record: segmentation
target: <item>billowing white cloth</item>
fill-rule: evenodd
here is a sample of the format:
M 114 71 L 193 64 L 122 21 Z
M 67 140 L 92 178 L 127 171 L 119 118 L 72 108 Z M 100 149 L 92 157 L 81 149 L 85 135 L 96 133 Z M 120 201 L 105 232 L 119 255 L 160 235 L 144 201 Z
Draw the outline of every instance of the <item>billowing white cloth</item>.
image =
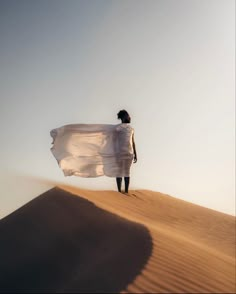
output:
M 83 177 L 96 177 L 105 175 L 111 177 L 128 177 L 130 173 L 130 168 L 133 158 L 133 149 L 132 138 L 134 131 L 130 124 L 123 123 L 118 125 L 100 124 L 73 124 L 54 129 L 50 133 L 53 139 L 51 150 L 65 176 L 69 176 L 73 175 Z

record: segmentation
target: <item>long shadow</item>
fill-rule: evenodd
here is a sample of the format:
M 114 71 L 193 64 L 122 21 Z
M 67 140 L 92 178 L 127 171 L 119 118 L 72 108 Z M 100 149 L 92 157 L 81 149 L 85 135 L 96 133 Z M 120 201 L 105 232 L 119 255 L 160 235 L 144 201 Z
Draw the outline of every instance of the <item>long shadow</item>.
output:
M 53 188 L 0 221 L 0 292 L 45 293 L 64 293 L 69 292 L 82 293 L 86 292 L 95 293 L 116 293 L 126 288 L 141 271 L 147 262 L 152 252 L 152 241 L 149 231 L 143 226 L 124 219 L 97 207 L 93 203 L 58 188 Z

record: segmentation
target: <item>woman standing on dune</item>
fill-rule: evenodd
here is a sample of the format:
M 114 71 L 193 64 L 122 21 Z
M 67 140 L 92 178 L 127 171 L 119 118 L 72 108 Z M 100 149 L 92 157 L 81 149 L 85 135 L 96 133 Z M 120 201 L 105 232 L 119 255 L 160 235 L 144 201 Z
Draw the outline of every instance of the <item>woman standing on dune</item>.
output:
M 119 134 L 119 147 L 121 154 L 123 148 L 125 153 L 126 151 L 127 153 L 127 146 L 129 146 L 128 149 L 130 149 L 130 153 L 133 154 L 133 158 L 130 159 L 135 163 L 137 162 L 137 155 L 135 143 L 134 138 L 134 132 L 133 128 L 129 125 L 131 121 L 131 118 L 126 110 L 120 110 L 118 114 L 117 115 L 118 119 L 121 119 L 122 123 L 117 129 Z M 122 175 L 122 171 L 120 175 L 121 176 L 117 177 L 116 176 L 117 187 L 119 192 L 121 192 L 122 178 L 122 176 L 124 176 L 125 188 L 125 193 L 128 193 L 130 180 L 130 176 L 127 174 Z M 119 164 L 122 168 L 122 170 L 130 170 L 125 168 L 125 164 L 126 165 L 130 166 L 131 164 L 129 159 L 123 159 Z
M 132 162 L 137 162 L 137 157 L 134 139 L 134 131 L 130 124 L 131 118 L 126 110 L 121 110 L 117 115 L 119 120 L 120 118 L 123 123 L 117 125 L 101 124 L 73 124 L 67 125 L 51 130 L 50 134 L 53 139 L 51 150 L 65 176 L 94 177 L 107 176 L 116 178 L 118 191 L 121 192 L 122 179 L 124 176 L 125 186 L 125 193 L 128 193 L 130 178 L 130 169 Z

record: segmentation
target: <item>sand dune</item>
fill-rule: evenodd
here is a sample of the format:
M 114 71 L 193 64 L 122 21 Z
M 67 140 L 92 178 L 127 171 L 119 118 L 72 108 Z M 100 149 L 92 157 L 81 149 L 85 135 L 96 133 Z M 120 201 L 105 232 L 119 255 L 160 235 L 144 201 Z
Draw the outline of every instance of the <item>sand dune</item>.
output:
M 110 191 L 89 191 L 67 186 L 61 186 L 45 193 L 0 221 L 0 292 L 65 292 L 162 293 L 235 293 L 235 217 L 224 214 L 179 200 L 164 194 L 144 190 L 132 191 L 127 195 Z

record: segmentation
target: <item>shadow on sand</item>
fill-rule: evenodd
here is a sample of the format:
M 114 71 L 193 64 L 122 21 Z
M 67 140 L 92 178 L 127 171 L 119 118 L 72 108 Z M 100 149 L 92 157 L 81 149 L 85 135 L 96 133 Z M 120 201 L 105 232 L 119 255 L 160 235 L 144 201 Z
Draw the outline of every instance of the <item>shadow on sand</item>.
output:
M 58 188 L 53 188 L 27 204 L 0 221 L 0 292 L 51 292 L 64 293 L 68 292 L 117 293 L 126 288 L 141 271 L 147 262 L 152 252 L 152 241 L 149 231 L 143 226 L 124 219 L 97 207 L 91 202 Z

